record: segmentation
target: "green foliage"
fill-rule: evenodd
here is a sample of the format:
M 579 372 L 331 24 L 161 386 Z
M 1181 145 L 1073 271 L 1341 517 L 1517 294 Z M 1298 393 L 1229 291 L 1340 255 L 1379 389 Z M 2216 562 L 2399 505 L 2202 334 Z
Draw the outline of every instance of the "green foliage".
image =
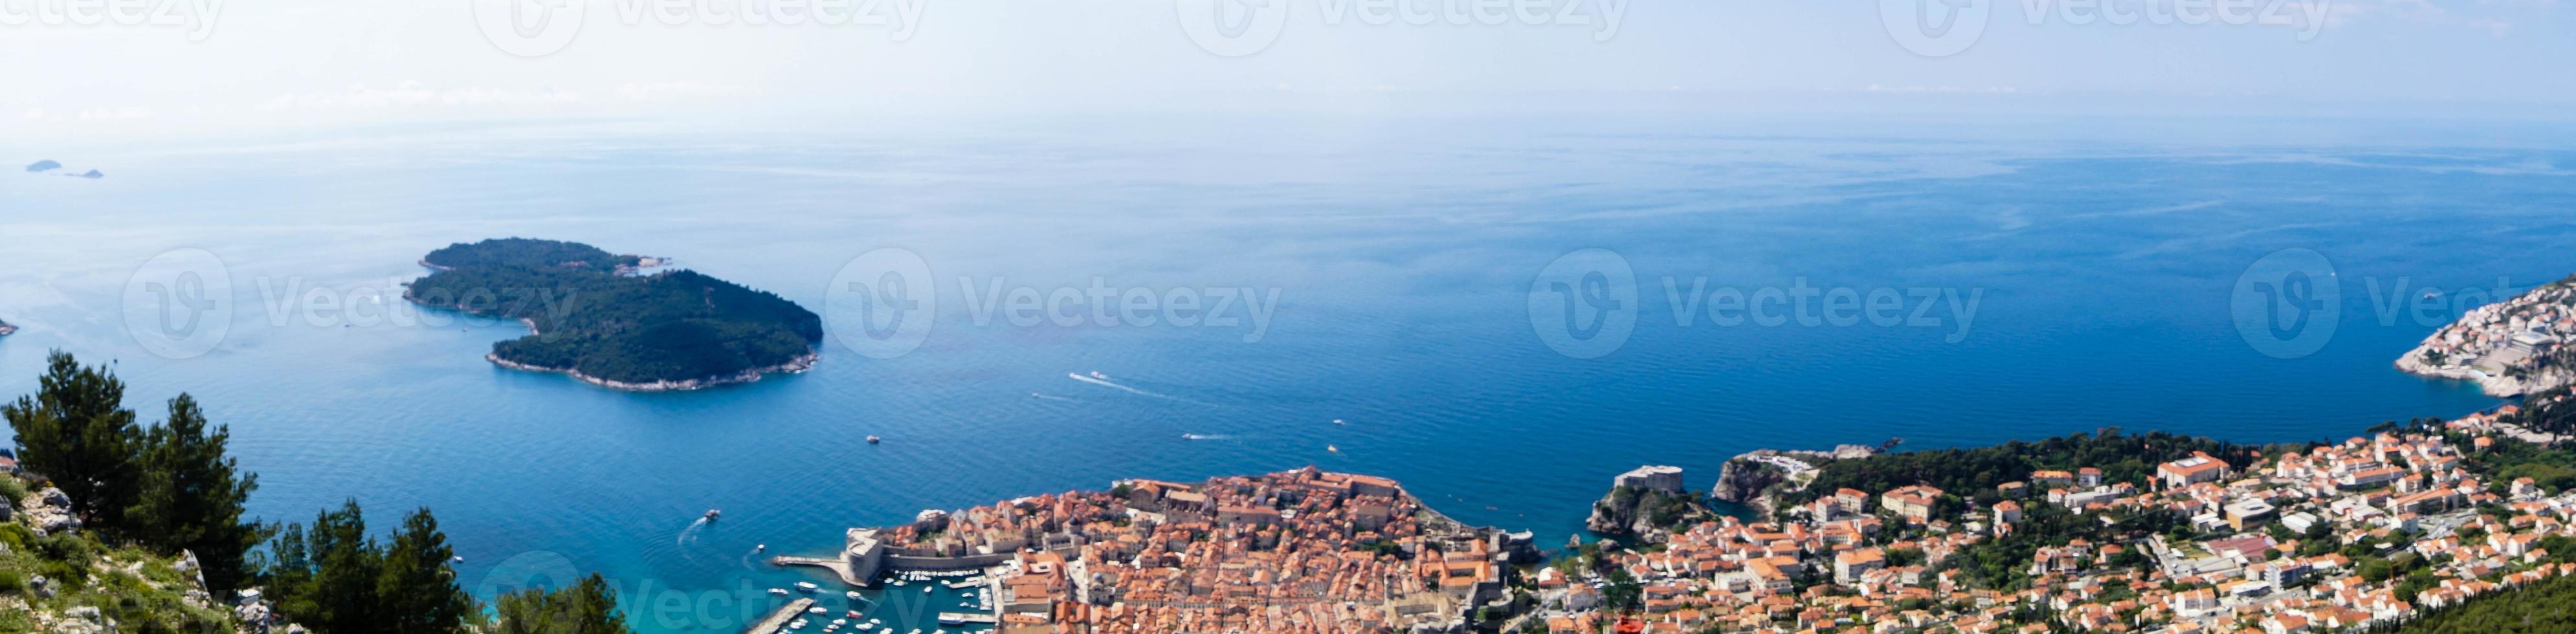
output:
M 449 634 L 464 631 L 474 613 L 474 602 L 456 583 L 456 575 L 449 565 L 452 552 L 427 508 L 412 513 L 386 543 L 367 536 L 362 508 L 352 499 L 338 510 L 319 513 L 310 528 L 289 524 L 270 543 L 265 584 L 280 613 L 322 634 Z
M 84 368 L 69 354 L 56 350 L 48 356 L 48 371 L 40 380 L 38 392 L 0 409 L 15 433 L 23 468 L 49 478 L 71 498 L 74 512 L 89 524 L 110 529 L 116 526 L 127 501 L 134 499 L 141 471 L 135 468 L 143 433 L 134 423 L 134 413 L 121 407 L 125 385 L 104 367 Z
M 2158 464 L 2205 452 L 2241 469 L 2253 461 L 2249 448 L 2213 440 L 2156 432 L 2124 436 L 2118 428 L 2107 428 L 2096 434 L 2076 434 L 2034 442 L 2015 441 L 2001 445 L 1966 449 L 1946 449 L 1882 454 L 1866 458 L 1834 461 L 1822 465 L 1815 480 L 1801 491 L 1783 497 L 1783 504 L 1802 504 L 1846 487 L 1874 494 L 1903 486 L 1926 484 L 1956 495 L 1977 497 L 2006 482 L 2026 481 L 2032 471 L 2049 469 L 2068 470 L 2086 467 L 2102 468 L 2106 483 L 2127 482 L 2145 484 Z
M 54 352 L 37 394 L 21 398 L 4 410 L 17 434 L 26 468 L 49 477 L 69 496 L 90 530 L 145 545 L 160 554 L 173 555 L 183 550 L 197 554 L 210 595 L 226 596 L 245 575 L 246 555 L 265 535 L 260 523 L 243 520 L 244 506 L 256 487 L 256 475 L 240 472 L 227 454 L 228 428 L 210 425 L 194 399 L 184 394 L 169 402 L 170 414 L 163 424 L 145 430 L 134 425 L 135 412 L 121 407 L 125 385 L 104 367 L 83 368 L 70 354 Z M 5 490 L 24 491 L 13 478 Z
M 2515 634 L 2564 633 L 2576 628 L 2576 578 L 2562 576 L 2475 598 L 2462 604 L 2429 611 L 2416 618 L 2398 623 L 2380 625 L 2367 630 L 2374 634 Z
M 257 485 L 257 475 L 239 471 L 234 459 L 227 456 L 229 427 L 215 426 L 210 431 L 203 413 L 192 397 L 184 394 L 170 401 L 167 422 L 147 433 L 139 463 L 145 471 L 139 497 L 127 513 L 130 525 L 126 532 L 145 544 L 165 552 L 194 552 L 203 568 L 208 593 L 216 597 L 229 597 L 246 575 L 247 554 L 267 537 L 268 529 L 255 521 L 243 521 L 244 507 Z
M 2557 450 L 2499 436 L 2487 450 L 2479 451 L 2471 449 L 2468 438 L 2461 436 L 2452 439 L 2462 450 L 2469 468 L 2474 472 L 2492 474 L 2490 481 L 2503 485 L 2521 477 L 2530 477 L 2545 491 L 2556 493 L 2576 486 L 2576 452 Z
M 195 553 L 209 593 L 220 598 L 249 581 L 264 582 L 280 613 L 323 634 L 460 634 L 480 624 L 474 601 L 458 587 L 449 562 L 454 555 L 429 510 L 416 511 L 384 542 L 370 538 L 355 500 L 318 516 L 310 528 L 295 524 L 281 532 L 242 519 L 243 505 L 257 487 L 255 474 L 241 471 L 228 455 L 229 429 L 210 425 L 194 399 L 184 394 L 170 401 L 167 421 L 148 430 L 134 428 L 132 411 L 122 409 L 123 384 L 103 368 L 82 368 L 70 355 L 55 352 L 38 393 L 1 409 L 18 434 L 23 465 L 51 476 L 93 519 L 90 532 L 65 532 L 43 537 L 16 522 L 0 522 L 0 591 L 43 611 L 73 606 L 96 606 L 128 632 L 232 632 L 231 616 L 220 608 L 193 606 L 184 598 L 197 584 L 170 562 L 182 549 Z M 560 597 L 573 615 L 612 613 L 615 607 L 604 592 Z M 30 614 L 0 610 L 0 632 L 30 631 L 35 626 Z M 50 600 L 28 593 L 33 578 L 41 575 L 60 585 Z M 0 493 L 21 494 L 26 487 L 14 477 L 0 476 Z M 584 633 L 622 631 L 622 620 L 600 619 L 605 629 L 560 630 Z M 118 539 L 115 550 L 97 541 L 99 533 Z M 266 552 L 253 556 L 253 548 L 273 535 Z
M 1643 586 L 1625 568 L 1613 567 L 1606 572 L 1607 585 L 1601 590 L 1601 609 L 1608 612 L 1632 612 L 1643 608 Z
M 822 339 L 820 316 L 778 296 L 685 270 L 640 277 L 622 274 L 618 268 L 634 264 L 633 256 L 611 256 L 586 244 L 516 238 L 455 245 L 434 252 L 424 261 L 447 268 L 412 283 L 405 296 L 412 301 L 478 315 L 527 320 L 538 334 L 494 344 L 497 358 L 524 365 L 569 370 L 612 381 L 641 383 L 727 377 L 758 368 L 778 366 L 812 353 L 812 343 Z
M 75 606 L 97 607 L 124 632 L 231 632 L 230 616 L 216 608 L 189 605 L 185 596 L 195 585 L 173 567 L 171 559 L 136 548 L 110 549 L 90 534 L 67 532 L 39 538 L 21 524 L 0 522 L 0 541 L 9 547 L 0 553 L 0 596 L 28 605 L 27 610 L 0 610 L 0 632 L 34 631 L 34 612 L 55 612 Z M 50 597 L 33 592 L 33 578 L 48 578 Z
M 2109 544 L 2128 543 L 2150 536 L 2175 530 L 2182 523 L 2168 513 L 2150 513 L 2127 518 L 2105 526 L 2096 515 L 2079 515 L 2056 505 L 2034 504 L 2025 508 L 2024 519 L 2010 535 L 1978 542 L 1954 552 L 1945 564 L 1960 569 L 1966 581 L 1974 587 L 1999 590 L 2017 590 L 2029 587 L 2030 577 L 2027 572 L 2040 548 L 2063 546 L 2079 538 L 2088 540 L 2097 549 Z M 2138 569 L 2151 565 L 2152 561 L 2138 553 L 2139 547 L 2132 546 L 2121 556 L 2111 560 L 2108 565 Z
M 463 268 L 492 266 L 526 268 L 578 267 L 611 272 L 617 267 L 637 265 L 639 257 L 631 255 L 614 255 L 590 245 L 568 242 L 514 237 L 488 240 L 473 244 L 458 243 L 433 251 L 423 258 L 423 262 L 442 268 Z
M 2570 387 L 2558 387 L 2528 395 L 2523 401 L 2515 414 L 2503 418 L 2507 422 L 2511 422 L 2536 431 L 2558 434 L 2576 433 L 2576 399 L 2569 398 L 2571 391 Z

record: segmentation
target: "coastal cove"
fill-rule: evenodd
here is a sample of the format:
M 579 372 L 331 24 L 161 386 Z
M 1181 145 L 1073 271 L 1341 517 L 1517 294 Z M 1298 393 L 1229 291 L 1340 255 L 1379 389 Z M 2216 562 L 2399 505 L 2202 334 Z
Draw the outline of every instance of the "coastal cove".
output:
M 142 394 L 196 393 L 262 483 L 253 511 L 274 520 L 305 519 L 354 495 L 373 509 L 436 508 L 470 590 L 505 567 L 551 560 L 622 583 L 766 599 L 765 588 L 834 582 L 828 571 L 770 566 L 773 555 L 832 556 L 851 527 L 906 525 L 921 509 L 956 509 L 1140 478 L 1182 482 L 1302 468 L 1384 476 L 1462 524 L 1533 530 L 1548 549 L 1575 535 L 1609 477 L 1644 464 L 1676 464 L 1704 489 L 1732 457 L 1760 448 L 1818 449 L 1904 437 L 1900 451 L 1980 446 L 2123 426 L 2252 443 L 2344 439 L 2379 421 L 2468 414 L 2498 403 L 2469 382 L 2418 379 L 2389 365 L 2445 323 L 2382 322 L 2360 280 L 2442 289 L 2542 283 L 2566 276 L 2568 178 L 2520 174 L 2528 165 L 2576 165 L 2567 152 L 2457 147 L 2277 147 L 2119 139 L 2079 147 L 1821 130 L 1794 139 L 1676 123 L 1671 130 L 1388 130 L 1381 140 L 1328 137 L 1292 123 L 1261 127 L 1259 150 L 1171 138 L 1142 123 L 1097 131 L 781 141 L 752 153 L 738 139 L 601 137 L 577 152 L 521 156 L 493 139 L 408 137 L 293 154 L 227 146 L 194 152 L 98 151 L 118 178 L 0 181 L 23 211 L 0 220 L 0 249 L 48 267 L 0 269 L 0 304 L 23 330 L 0 341 L 0 395 L 28 394 L 50 347 L 109 363 Z M 486 361 L 493 345 L 532 334 L 517 319 L 456 316 L 433 327 L 302 309 L 282 282 L 399 300 L 414 254 L 482 235 L 545 235 L 682 258 L 694 269 L 822 311 L 833 273 L 870 249 L 906 247 L 933 265 L 940 320 L 921 349 L 894 359 L 861 359 L 825 336 L 812 349 L 830 361 L 749 383 L 678 392 L 624 392 Z M 1007 278 L 1010 287 L 1282 288 L 1275 321 L 1257 344 L 1241 329 L 980 324 L 957 291 L 957 278 Z M 1978 319 L 1955 344 L 1956 328 L 1675 326 L 1664 278 L 1715 287 L 1984 288 Z M 2348 281 L 2335 340 L 2306 358 L 2274 359 L 2249 345 L 2231 323 L 2228 290 L 2253 260 L 2288 247 L 2324 252 Z M 1568 251 L 1615 249 L 1637 269 L 1643 310 L 1627 345 L 1597 360 L 1562 357 L 1533 335 L 1526 293 L 1537 272 Z M 236 306 L 220 346 L 190 358 L 160 358 L 135 343 L 120 303 L 139 262 L 179 248 L 203 248 L 222 259 Z M 2322 207 L 2337 217 L 2295 227 L 2278 219 Z M 1107 152 L 1094 134 L 1154 142 Z

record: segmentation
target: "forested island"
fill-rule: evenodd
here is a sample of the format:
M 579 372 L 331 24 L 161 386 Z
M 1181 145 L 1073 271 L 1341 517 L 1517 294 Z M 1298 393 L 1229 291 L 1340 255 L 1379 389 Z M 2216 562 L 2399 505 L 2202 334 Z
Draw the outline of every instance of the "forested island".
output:
M 820 316 L 779 296 L 686 270 L 644 273 L 661 260 L 635 255 L 616 255 L 586 244 L 541 239 L 509 238 L 455 244 L 429 253 L 420 262 L 435 272 L 411 283 L 405 294 L 414 303 L 477 315 L 517 319 L 530 326 L 530 336 L 496 343 L 487 358 L 496 364 L 516 369 L 567 373 L 583 381 L 618 389 L 645 391 L 680 390 L 757 380 L 766 373 L 804 371 L 817 359 L 814 344 L 823 337 Z

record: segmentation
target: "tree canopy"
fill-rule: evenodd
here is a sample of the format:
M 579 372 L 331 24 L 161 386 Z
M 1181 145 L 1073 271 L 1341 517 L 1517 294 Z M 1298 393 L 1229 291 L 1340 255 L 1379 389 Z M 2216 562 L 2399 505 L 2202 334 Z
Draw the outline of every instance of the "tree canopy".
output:
M 319 513 L 310 527 L 290 523 L 270 545 L 265 581 L 268 594 L 289 619 L 323 633 L 445 634 L 463 631 L 467 624 L 479 621 L 473 599 L 457 585 L 455 573 L 449 566 L 453 554 L 429 509 L 418 509 L 384 542 L 368 535 L 361 505 L 350 499 L 339 509 Z
M 37 393 L 0 408 L 15 432 L 22 467 L 62 488 L 84 518 L 85 532 L 64 531 L 40 538 L 17 523 L 0 522 L 0 596 L 29 593 L 31 571 L 61 583 L 86 582 L 110 557 L 177 582 L 166 560 L 184 552 L 195 554 L 207 594 L 228 599 L 233 591 L 257 584 L 287 619 L 323 634 L 464 634 L 487 624 L 475 601 L 458 586 L 451 547 L 430 510 L 418 509 L 381 540 L 369 535 L 357 501 L 318 514 L 311 524 L 274 528 L 243 516 L 258 479 L 229 456 L 229 428 L 211 424 L 202 407 L 186 393 L 168 401 L 168 418 L 150 429 L 136 426 L 134 412 L 121 407 L 126 386 L 105 367 L 82 367 L 71 355 L 53 352 Z M 109 579 L 99 588 L 64 587 L 68 600 L 97 601 L 93 595 L 114 597 L 114 618 L 137 631 L 228 631 L 229 612 L 184 601 L 178 592 L 150 591 L 130 579 Z M 501 606 L 554 616 L 545 622 L 565 628 L 511 631 L 582 634 L 626 631 L 612 596 L 594 574 L 594 582 L 527 604 Z M 17 494 L 26 488 L 16 477 L 0 473 L 0 493 Z M 0 610 L 0 632 L 32 623 Z
M 492 634 L 620 634 L 628 631 L 612 590 L 601 576 L 595 573 L 570 588 L 552 589 L 534 588 L 496 598 L 496 619 Z
M 526 320 L 536 334 L 495 344 L 492 353 L 503 361 L 629 383 L 719 378 L 786 364 L 813 353 L 812 344 L 822 339 L 821 317 L 783 298 L 687 270 L 640 276 L 627 274 L 637 256 L 612 256 L 586 244 L 513 238 L 455 245 L 433 252 L 424 262 L 446 268 L 414 282 L 405 294 L 411 301 L 479 315 Z
M 22 467 L 47 476 L 72 499 L 73 510 L 88 524 L 114 527 L 140 485 L 140 472 L 136 467 L 144 437 L 132 411 L 122 407 L 125 385 L 104 367 L 82 367 L 71 355 L 56 350 L 48 356 L 48 371 L 39 381 L 39 391 L 0 409 L 14 432 Z

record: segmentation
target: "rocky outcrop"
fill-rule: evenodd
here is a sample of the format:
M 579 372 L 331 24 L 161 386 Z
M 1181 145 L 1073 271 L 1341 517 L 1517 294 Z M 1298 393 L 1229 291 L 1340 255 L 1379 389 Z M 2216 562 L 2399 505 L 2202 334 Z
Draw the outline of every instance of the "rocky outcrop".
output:
M 810 370 L 819 358 L 819 354 L 807 353 L 780 365 L 747 369 L 737 374 L 676 381 L 668 380 L 645 383 L 616 381 L 585 374 L 574 369 L 547 367 L 504 360 L 496 354 L 486 354 L 486 360 L 498 366 L 516 370 L 561 373 L 587 383 L 618 390 L 643 392 L 688 391 L 723 385 L 754 382 L 771 373 L 802 373 Z
M 1674 527 L 1687 525 L 1710 516 L 1711 512 L 1690 493 L 1673 494 L 1654 489 L 1631 486 L 1614 486 L 1610 492 L 1593 504 L 1592 511 L 1586 522 L 1587 530 L 1600 535 L 1623 537 L 1638 543 L 1664 543 Z
M 105 616 L 99 608 L 91 606 L 76 606 L 62 610 L 59 614 L 37 613 L 37 631 L 59 634 L 104 634 L 119 631 L 115 621 Z
M 24 523 L 41 536 L 64 532 L 75 532 L 81 528 L 81 522 L 72 512 L 70 498 L 59 489 L 49 487 L 31 494 L 20 502 Z
M 1711 495 L 1716 499 L 1740 504 L 1753 502 L 1768 488 L 1787 480 L 1787 473 L 1781 469 L 1762 462 L 1732 458 L 1722 468 L 1717 482 L 1712 488 Z
M 1771 496 L 1776 493 L 1801 490 L 1812 480 L 1820 464 L 1831 461 L 1866 458 L 1890 449 L 1901 443 L 1902 439 L 1892 439 L 1877 446 L 1842 444 L 1829 451 L 1760 449 L 1735 456 L 1725 464 L 1711 492 L 1714 499 L 1750 506 L 1761 518 L 1769 518 L 1774 511 Z

